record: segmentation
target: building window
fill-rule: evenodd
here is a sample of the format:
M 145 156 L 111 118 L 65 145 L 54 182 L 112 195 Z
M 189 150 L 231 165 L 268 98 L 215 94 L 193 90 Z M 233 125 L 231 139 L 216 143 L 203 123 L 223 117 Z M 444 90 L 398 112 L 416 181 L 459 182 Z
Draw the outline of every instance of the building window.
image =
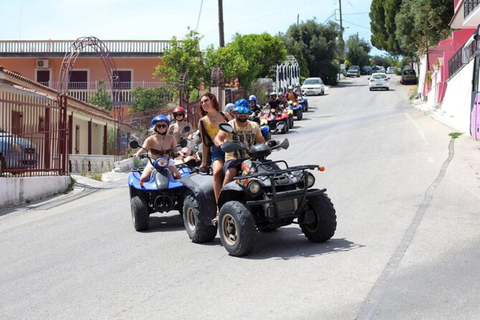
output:
M 123 71 L 117 71 L 118 76 L 119 80 L 119 88 L 117 89 L 127 89 L 127 90 L 131 89 L 132 83 L 131 85 L 132 79 L 132 71 L 125 71 L 121 70 Z
M 69 85 L 69 89 L 88 89 L 88 71 L 83 71 L 75 70 L 71 72 Z
M 36 81 L 41 84 L 45 86 L 49 86 L 50 84 L 50 70 L 37 70 L 36 73 Z

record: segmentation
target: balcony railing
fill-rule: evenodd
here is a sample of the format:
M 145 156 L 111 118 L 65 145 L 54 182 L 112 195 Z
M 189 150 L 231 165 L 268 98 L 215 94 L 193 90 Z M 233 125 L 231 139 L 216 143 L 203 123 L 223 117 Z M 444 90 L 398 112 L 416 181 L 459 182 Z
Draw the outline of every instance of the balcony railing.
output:
M 0 53 L 5 54 L 17 54 L 21 53 L 28 54 L 43 54 L 47 53 L 56 54 L 63 54 L 71 51 L 70 46 L 75 41 L 67 40 L 12 40 L 0 41 Z M 103 42 L 108 50 L 112 53 L 139 54 L 160 54 L 171 47 L 171 42 L 166 40 L 104 40 Z M 96 49 L 92 47 L 86 47 L 81 51 L 84 53 L 97 53 Z
M 462 46 L 452 57 L 449 61 L 449 79 L 453 77 L 463 66 L 469 63 L 471 59 L 475 56 L 475 52 L 477 47 L 477 40 L 473 40 L 468 46 Z
M 140 82 L 122 82 L 118 83 L 118 87 L 116 90 L 117 97 L 116 100 L 122 104 L 128 104 L 131 100 L 131 92 L 134 88 L 138 87 L 147 88 L 158 88 L 167 86 L 167 84 L 163 82 L 148 82 L 142 81 Z M 77 99 L 82 101 L 89 102 L 94 95 L 98 92 L 99 87 L 98 82 L 69 82 L 69 96 Z M 41 83 L 56 90 L 60 89 L 61 83 L 59 82 L 54 82 L 52 83 Z M 104 83 L 105 88 L 108 94 L 111 95 L 112 91 L 110 83 Z
M 480 4 L 480 0 L 466 0 L 464 3 L 464 18 L 468 17 Z

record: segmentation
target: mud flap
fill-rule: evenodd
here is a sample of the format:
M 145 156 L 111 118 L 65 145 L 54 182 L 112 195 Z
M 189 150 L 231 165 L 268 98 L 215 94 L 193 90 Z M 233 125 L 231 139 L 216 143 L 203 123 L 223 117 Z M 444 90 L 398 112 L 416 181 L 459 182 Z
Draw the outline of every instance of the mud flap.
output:
M 181 179 L 180 181 L 185 187 L 191 191 L 193 195 L 197 200 L 199 204 L 199 208 L 200 214 L 197 218 L 200 222 L 206 225 L 213 225 L 212 220 L 216 215 L 216 206 L 215 199 L 213 191 L 213 176 L 209 175 L 201 174 L 194 174 L 187 177 Z

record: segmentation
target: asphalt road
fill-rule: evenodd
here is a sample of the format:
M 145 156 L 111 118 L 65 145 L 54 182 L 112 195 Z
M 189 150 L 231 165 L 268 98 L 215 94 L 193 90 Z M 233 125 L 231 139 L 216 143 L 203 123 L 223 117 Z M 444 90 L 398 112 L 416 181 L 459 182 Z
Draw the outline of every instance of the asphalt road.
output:
M 313 244 L 306 239 L 297 225 L 291 225 L 270 233 L 258 233 L 256 250 L 247 257 L 233 258 L 221 246 L 218 236 L 211 244 L 195 244 L 189 241 L 179 213 L 153 216 L 150 231 L 141 233 L 135 232 L 130 220 L 129 196 L 125 178 L 114 183 L 99 183 L 47 202 L 11 209 L 0 217 L 0 319 L 387 319 L 476 319 L 480 313 L 479 233 L 480 211 L 480 143 L 465 135 L 453 141 L 448 134 L 454 131 L 410 106 L 408 100 L 412 87 L 402 86 L 394 79 L 390 91 L 369 92 L 366 77 L 344 80 L 327 91 L 325 96 L 309 97 L 310 110 L 286 136 L 290 141 L 290 149 L 272 154 L 273 158 L 286 160 L 291 164 L 317 163 L 326 167 L 326 172 L 315 172 L 317 187 L 326 187 L 337 211 L 338 225 L 335 236 L 325 244 Z

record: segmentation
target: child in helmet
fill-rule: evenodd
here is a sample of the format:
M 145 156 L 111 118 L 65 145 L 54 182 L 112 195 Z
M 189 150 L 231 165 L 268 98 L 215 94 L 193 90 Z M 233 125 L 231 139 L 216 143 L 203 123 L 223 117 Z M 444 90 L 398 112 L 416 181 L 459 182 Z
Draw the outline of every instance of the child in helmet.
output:
M 168 135 L 167 131 L 169 123 L 169 119 L 163 115 L 158 115 L 152 119 L 151 124 L 154 134 L 149 136 L 144 142 L 141 149 L 139 149 L 135 155 L 137 157 L 142 154 L 150 151 L 152 158 L 156 159 L 160 157 L 169 157 L 170 152 L 176 148 L 177 142 L 173 135 Z M 148 162 L 140 178 L 140 183 L 149 181 L 150 175 L 154 168 L 152 164 Z M 168 167 L 175 179 L 180 179 L 182 174 L 176 169 L 174 160 L 169 159 Z

